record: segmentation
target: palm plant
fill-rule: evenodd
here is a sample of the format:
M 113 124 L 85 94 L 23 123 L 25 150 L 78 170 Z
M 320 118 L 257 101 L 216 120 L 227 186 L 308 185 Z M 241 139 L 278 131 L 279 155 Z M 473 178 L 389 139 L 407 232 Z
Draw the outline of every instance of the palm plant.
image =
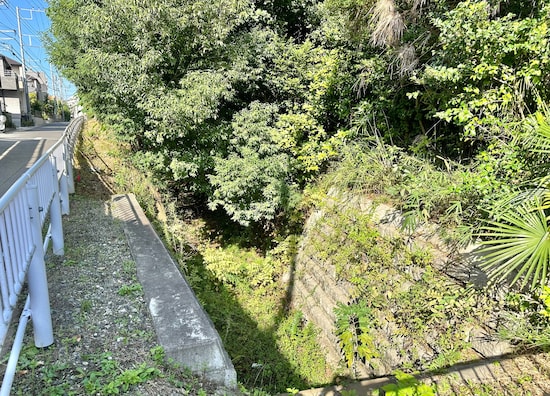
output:
M 511 286 L 520 280 L 522 289 L 530 282 L 530 290 L 540 289 L 548 283 L 548 270 L 550 259 L 550 177 L 546 176 L 540 180 L 531 187 L 509 200 L 499 215 L 498 220 L 488 220 L 482 230 L 480 236 L 484 239 L 481 243 L 483 247 L 479 250 L 483 260 L 481 265 L 488 273 L 491 282 L 501 282 L 512 276 Z M 537 114 L 537 131 L 532 141 L 532 152 L 550 154 L 550 126 L 542 115 Z
M 527 283 L 531 281 L 530 289 L 534 289 L 546 283 L 548 274 L 548 266 L 550 258 L 550 242 L 549 219 L 541 205 L 524 204 L 515 210 L 510 210 L 502 214 L 499 221 L 488 221 L 487 225 L 483 227 L 483 236 L 491 239 L 482 242 L 483 247 L 480 251 L 484 259 L 482 267 L 487 270 L 492 281 L 501 282 L 510 276 L 515 275 L 511 282 L 512 285 L 522 278 L 521 288 L 525 287 Z

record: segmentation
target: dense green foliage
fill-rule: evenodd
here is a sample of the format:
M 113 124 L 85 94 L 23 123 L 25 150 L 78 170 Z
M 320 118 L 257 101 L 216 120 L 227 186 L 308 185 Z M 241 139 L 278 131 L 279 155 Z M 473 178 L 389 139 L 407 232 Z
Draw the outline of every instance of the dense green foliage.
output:
M 133 143 L 135 161 L 144 169 L 151 170 L 167 187 L 195 193 L 208 201 L 211 207 L 223 206 L 235 221 L 243 223 L 271 220 L 290 205 L 293 191 L 323 166 L 327 159 L 336 154 L 334 147 L 343 141 L 339 129 L 349 118 L 353 82 L 348 51 L 316 46 L 306 35 L 310 28 L 300 25 L 313 17 L 314 5 L 281 2 L 260 6 L 250 1 L 229 2 L 221 1 L 157 1 L 130 3 L 120 1 L 94 2 L 53 0 L 48 11 L 52 21 L 52 39 L 49 46 L 52 60 L 78 88 L 79 94 L 89 113 L 117 127 L 122 137 Z M 249 194 L 242 194 L 243 186 L 248 186 Z
M 548 99 L 550 56 L 547 21 L 550 8 L 543 0 L 524 7 L 512 1 L 497 5 L 486 1 L 438 2 L 334 0 L 318 1 L 190 1 L 174 0 L 131 2 L 120 1 L 52 0 L 48 12 L 53 22 L 49 49 L 53 62 L 74 82 L 89 114 L 115 126 L 134 147 L 134 160 L 172 190 L 193 192 L 212 208 L 221 207 L 240 224 L 267 223 L 295 206 L 297 193 L 333 159 L 347 141 L 374 136 L 426 157 L 445 157 L 478 166 L 492 180 L 516 181 L 532 171 L 515 144 L 525 133 L 524 120 Z M 500 188 L 503 183 L 488 181 L 486 195 Z

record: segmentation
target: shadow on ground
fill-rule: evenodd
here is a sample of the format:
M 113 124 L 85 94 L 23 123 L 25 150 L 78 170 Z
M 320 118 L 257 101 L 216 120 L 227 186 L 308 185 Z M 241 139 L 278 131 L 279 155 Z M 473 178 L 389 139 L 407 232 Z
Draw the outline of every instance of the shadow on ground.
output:
M 297 374 L 295 369 L 279 350 L 277 340 L 277 325 L 283 320 L 284 310 L 284 305 L 282 300 L 273 325 L 266 328 L 261 328 L 257 319 L 253 318 L 241 305 L 235 295 L 235 290 L 217 278 L 214 273 L 206 268 L 202 256 L 196 255 L 186 263 L 188 270 L 188 278 L 199 300 L 208 313 L 220 335 L 236 369 L 239 381 L 247 388 L 258 388 L 271 393 L 284 391 L 289 387 L 301 388 L 309 386 L 306 379 Z
M 388 386 L 399 389 L 399 394 L 423 394 L 419 387 L 422 383 L 431 384 L 436 395 L 456 395 L 467 396 L 490 395 L 529 395 L 550 396 L 550 362 L 548 353 L 540 353 L 526 352 L 518 354 L 511 354 L 489 359 L 478 359 L 454 365 L 444 369 L 429 371 L 414 376 L 417 380 L 409 383 L 403 382 L 399 383 L 395 377 L 382 377 L 349 382 L 320 388 L 301 391 L 297 395 L 306 396 L 331 396 L 350 395 L 357 396 L 370 395 L 374 392 Z

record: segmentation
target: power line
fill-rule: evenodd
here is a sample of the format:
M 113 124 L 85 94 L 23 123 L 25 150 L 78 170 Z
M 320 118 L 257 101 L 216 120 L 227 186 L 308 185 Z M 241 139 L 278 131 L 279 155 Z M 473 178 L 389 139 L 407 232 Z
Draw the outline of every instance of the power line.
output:
M 42 70 L 47 75 L 46 71 L 49 67 L 49 62 L 42 43 L 42 38 L 49 30 L 50 22 L 45 10 L 48 6 L 47 2 L 42 0 L 28 0 L 24 1 L 12 0 L 13 1 L 0 0 L 0 52 L 4 51 L 12 57 L 25 65 L 25 69 L 40 71 Z M 48 78 L 52 89 L 56 89 L 56 77 L 51 68 Z M 19 35 L 21 38 L 19 51 L 15 51 L 13 45 L 9 44 L 9 40 L 16 40 Z M 61 77 L 57 77 L 59 84 L 63 84 Z M 17 22 L 18 29 L 14 29 Z M 17 6 L 18 2 L 22 7 Z M 65 89 L 60 89 L 61 93 Z

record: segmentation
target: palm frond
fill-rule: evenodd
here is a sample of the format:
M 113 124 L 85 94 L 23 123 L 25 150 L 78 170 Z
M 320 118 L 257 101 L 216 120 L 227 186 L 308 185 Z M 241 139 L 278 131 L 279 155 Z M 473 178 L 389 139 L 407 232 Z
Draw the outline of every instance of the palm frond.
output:
M 547 121 L 549 117 L 539 112 L 535 114 L 536 122 L 535 132 L 531 138 L 528 142 L 532 147 L 531 151 L 539 153 L 550 154 L 550 125 Z
M 543 177 L 532 179 L 528 181 L 522 186 L 523 190 L 505 196 L 493 204 L 491 212 L 492 217 L 499 219 L 501 214 L 507 212 L 512 208 L 516 208 L 522 205 L 526 202 L 530 202 L 541 201 L 541 209 L 550 209 L 550 175 L 548 175 Z
M 531 281 L 530 288 L 534 289 L 538 286 L 546 284 L 548 273 L 548 266 L 550 258 L 550 235 L 547 216 L 537 199 L 534 204 L 521 206 L 515 210 L 511 209 L 501 215 L 499 221 L 488 221 L 482 229 L 481 236 L 485 239 L 482 243 L 482 248 L 478 251 L 482 259 L 482 268 L 486 270 L 492 282 L 501 282 L 512 276 L 511 286 L 522 279 L 521 288 L 525 287 Z

